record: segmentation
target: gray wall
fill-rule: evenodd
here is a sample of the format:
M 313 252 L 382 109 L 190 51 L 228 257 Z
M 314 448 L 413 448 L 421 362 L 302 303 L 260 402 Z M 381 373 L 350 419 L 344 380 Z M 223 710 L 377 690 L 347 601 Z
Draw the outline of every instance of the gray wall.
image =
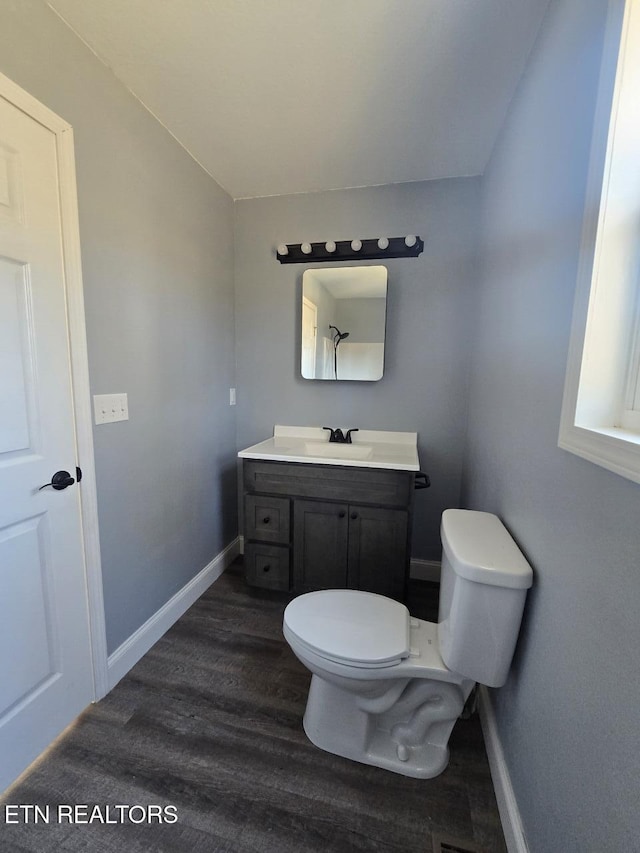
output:
M 580 244 L 589 151 L 606 6 L 605 0 L 555 0 L 550 6 L 538 41 L 483 182 L 481 254 L 484 270 L 477 310 L 478 322 L 470 395 L 468 451 L 464 497 L 465 505 L 499 513 L 534 566 L 535 576 L 513 672 L 507 686 L 493 695 L 500 733 L 531 853 L 637 850 L 640 836 L 638 738 L 640 619 L 640 524 L 640 486 L 557 448 L 558 429 Z
M 349 332 L 348 343 L 367 343 L 384 342 L 386 299 L 378 298 L 350 298 L 336 300 L 336 324 L 342 332 Z
M 243 200 L 236 203 L 236 337 L 238 396 L 238 447 L 243 448 L 272 435 L 274 423 L 418 431 L 421 466 L 431 475 L 433 485 L 430 491 L 417 493 L 413 553 L 419 558 L 440 559 L 439 522 L 442 508 L 459 505 L 462 454 L 466 417 L 466 381 L 468 368 L 469 300 L 474 284 L 473 258 L 479 187 L 477 178 Z M 425 239 L 425 252 L 417 259 L 397 259 L 388 261 L 389 275 L 384 378 L 378 382 L 337 382 L 303 380 L 300 376 L 301 277 L 306 265 L 281 265 L 274 254 L 278 243 L 394 236 L 415 232 Z
M 0 5 L 0 70 L 72 124 L 75 137 L 91 393 L 128 392 L 130 421 L 94 429 L 108 646 L 110 653 L 236 536 L 235 411 L 228 407 L 228 387 L 234 385 L 233 326 L 233 202 L 75 36 L 40 0 L 21 0 Z

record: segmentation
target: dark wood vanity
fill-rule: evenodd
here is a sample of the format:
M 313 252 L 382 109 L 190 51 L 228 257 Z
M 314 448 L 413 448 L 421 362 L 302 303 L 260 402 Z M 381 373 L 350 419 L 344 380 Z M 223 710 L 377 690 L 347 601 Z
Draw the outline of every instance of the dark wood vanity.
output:
M 260 460 L 245 458 L 243 462 L 244 506 L 244 556 L 247 582 L 255 586 L 298 593 L 327 588 L 351 588 L 375 592 L 401 601 L 405 600 L 409 571 L 411 520 L 415 475 L 413 471 L 376 468 Z

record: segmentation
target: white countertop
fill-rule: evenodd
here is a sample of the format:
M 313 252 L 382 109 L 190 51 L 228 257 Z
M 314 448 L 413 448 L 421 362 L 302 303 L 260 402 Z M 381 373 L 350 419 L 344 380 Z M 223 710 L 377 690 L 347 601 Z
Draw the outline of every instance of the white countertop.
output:
M 361 429 L 352 434 L 352 444 L 329 443 L 329 432 L 319 427 L 302 427 L 275 425 L 273 437 L 238 452 L 240 458 L 274 461 L 294 462 L 414 471 L 420 471 L 417 449 L 417 432 L 378 431 Z

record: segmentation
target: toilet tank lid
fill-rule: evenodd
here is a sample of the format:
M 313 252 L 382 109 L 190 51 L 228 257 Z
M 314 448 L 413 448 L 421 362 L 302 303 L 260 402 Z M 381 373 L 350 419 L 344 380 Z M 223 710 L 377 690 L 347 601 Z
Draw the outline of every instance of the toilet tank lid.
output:
M 494 514 L 470 510 L 448 509 L 442 514 L 441 533 L 442 543 L 453 569 L 459 576 L 475 582 L 510 588 L 528 588 L 532 585 L 533 575 L 531 567 L 499 518 Z

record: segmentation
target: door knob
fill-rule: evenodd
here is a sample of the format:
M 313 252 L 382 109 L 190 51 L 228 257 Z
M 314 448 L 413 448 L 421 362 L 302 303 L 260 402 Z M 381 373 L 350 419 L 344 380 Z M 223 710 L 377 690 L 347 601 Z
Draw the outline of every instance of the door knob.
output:
M 37 490 L 41 490 L 50 486 L 55 490 L 63 490 L 69 486 L 73 485 L 75 481 L 68 471 L 60 470 L 54 474 L 50 482 L 43 485 Z

